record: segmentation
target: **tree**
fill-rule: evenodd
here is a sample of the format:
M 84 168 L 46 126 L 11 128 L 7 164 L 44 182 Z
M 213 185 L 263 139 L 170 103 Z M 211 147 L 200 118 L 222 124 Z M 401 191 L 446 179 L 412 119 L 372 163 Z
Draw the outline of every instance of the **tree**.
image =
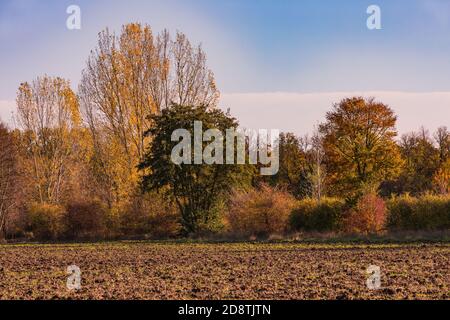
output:
M 436 172 L 433 177 L 433 185 L 435 190 L 438 194 L 447 195 L 450 191 L 450 158 L 448 158 L 445 162 L 441 164 L 441 166 Z
M 167 30 L 155 36 L 149 26 L 136 23 L 124 25 L 119 36 L 106 30 L 99 34 L 98 46 L 91 54 L 83 74 L 79 89 L 81 103 L 85 120 L 90 130 L 94 153 L 92 159 L 92 170 L 102 193 L 109 203 L 116 203 L 129 198 L 130 194 L 137 188 L 140 177 L 136 167 L 143 159 L 146 145 L 151 141 L 144 133 L 150 129 L 152 123 L 147 116 L 156 115 L 173 102 L 188 104 L 206 105 L 213 108 L 216 104 L 219 96 L 212 72 L 206 67 L 206 56 L 200 45 L 194 49 L 184 34 L 177 33 L 176 40 L 172 41 Z
M 174 71 L 172 75 L 169 72 L 169 99 L 165 101 L 165 106 L 171 103 L 176 103 L 182 105 L 202 105 L 212 107 L 216 105 L 219 97 L 219 93 L 217 89 L 212 71 L 207 68 L 206 63 L 206 55 L 200 46 L 193 48 L 186 36 L 182 33 L 178 32 L 176 36 L 176 40 L 170 44 L 172 49 L 172 63 Z
M 188 106 L 174 105 L 168 108 L 163 109 L 160 115 L 155 115 L 150 117 L 153 124 L 147 135 L 152 141 L 148 149 L 144 160 L 140 166 L 141 170 L 146 170 L 147 174 L 143 178 L 142 186 L 145 191 L 156 190 L 162 190 L 170 193 L 176 201 L 181 214 L 181 221 L 186 233 L 197 233 L 205 229 L 209 229 L 217 220 L 218 215 L 216 208 L 223 196 L 234 186 L 250 183 L 250 168 L 245 165 L 222 164 L 218 161 L 207 164 L 203 161 L 197 164 L 193 163 L 191 157 L 195 149 L 194 136 L 194 121 L 201 121 L 203 130 L 216 129 L 224 136 L 227 129 L 237 128 L 237 121 L 217 109 L 209 109 L 205 106 Z M 227 142 L 216 133 L 210 143 L 203 141 L 201 145 L 204 155 L 218 156 L 219 149 L 224 149 Z M 185 143 L 186 149 L 179 153 L 174 148 L 180 144 L 172 139 L 172 133 L 179 129 L 185 129 L 182 142 Z M 182 156 L 186 161 L 179 163 L 173 160 L 173 151 L 177 156 Z M 209 148 L 215 146 L 213 150 Z
M 17 179 L 17 151 L 11 134 L 5 126 L 0 121 L 0 239 L 4 238 L 6 231 L 6 227 L 9 213 L 15 204 L 15 196 L 18 190 Z
M 450 133 L 446 127 L 440 127 L 437 131 L 434 136 L 438 146 L 439 158 L 440 165 L 438 169 L 435 173 L 433 177 L 433 184 L 435 189 L 437 193 L 442 194 L 448 194 L 450 191 Z
M 325 195 L 326 176 L 325 155 L 325 151 L 323 145 L 323 138 L 318 130 L 315 131 L 311 140 L 311 147 L 307 154 L 307 157 L 311 172 L 312 194 L 314 198 L 320 201 L 323 195 Z
M 381 181 L 397 176 L 402 162 L 394 138 L 396 134 L 395 127 L 396 117 L 389 107 L 372 99 L 365 99 L 361 97 L 354 97 L 345 99 L 333 106 L 333 110 L 327 113 L 325 122 L 318 128 L 323 137 L 323 146 L 325 151 L 329 183 L 334 186 L 333 193 L 341 195 L 346 195 L 351 197 L 358 196 L 364 188 L 378 188 Z
M 269 180 L 271 184 L 285 187 L 291 194 L 298 198 L 302 198 L 310 195 L 311 191 L 311 184 L 308 176 L 309 174 L 306 159 L 306 154 L 302 148 L 300 139 L 292 133 L 281 133 L 279 140 L 279 158 L 280 167 L 278 172 L 276 175 L 267 177 L 266 180 Z
M 446 162 L 450 155 L 450 133 L 447 128 L 448 127 L 440 127 L 436 132 L 434 135 L 435 140 L 438 146 L 439 154 L 439 159 L 441 163 Z
M 284 186 L 293 195 L 297 198 L 313 197 L 319 200 L 325 193 L 325 185 L 326 169 L 324 163 L 325 156 L 322 144 L 322 138 L 316 130 L 311 138 L 307 135 L 299 138 L 294 133 L 282 133 L 279 138 L 279 158 L 280 168 L 276 175 L 268 177 L 258 177 L 256 185 L 258 185 L 258 180 L 268 183 L 275 186 Z
M 410 193 L 414 195 L 418 195 L 427 191 L 431 191 L 432 189 L 433 176 L 438 168 L 440 162 L 439 157 L 439 151 L 435 147 L 431 138 L 426 130 L 422 128 L 420 132 L 414 132 L 403 135 L 400 140 L 399 145 L 401 155 L 404 160 L 404 164 L 400 176 L 394 182 L 390 191 L 397 194 Z
M 20 85 L 17 96 L 17 113 L 16 120 L 19 127 L 22 131 L 21 138 L 21 152 L 24 163 L 23 168 L 24 174 L 30 178 L 33 189 L 33 200 L 42 203 L 59 203 L 64 191 L 67 187 L 71 169 L 70 160 L 74 153 L 74 147 L 79 139 L 74 134 L 81 123 L 77 97 L 70 87 L 69 82 L 63 79 L 44 76 L 37 79 L 30 84 L 24 83 Z

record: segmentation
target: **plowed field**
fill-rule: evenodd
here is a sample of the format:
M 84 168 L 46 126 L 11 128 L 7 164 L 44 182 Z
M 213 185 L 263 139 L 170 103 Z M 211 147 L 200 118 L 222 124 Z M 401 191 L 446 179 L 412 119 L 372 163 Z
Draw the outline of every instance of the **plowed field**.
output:
M 0 246 L 0 299 L 406 299 L 450 299 L 450 245 L 352 245 L 258 244 L 244 243 L 223 244 L 118 242 L 103 244 L 46 245 L 10 245 Z M 81 289 L 69 290 L 67 286 L 67 268 L 70 264 L 80 267 Z M 380 287 L 369 289 L 366 282 L 370 275 L 366 271 L 371 264 L 380 267 Z

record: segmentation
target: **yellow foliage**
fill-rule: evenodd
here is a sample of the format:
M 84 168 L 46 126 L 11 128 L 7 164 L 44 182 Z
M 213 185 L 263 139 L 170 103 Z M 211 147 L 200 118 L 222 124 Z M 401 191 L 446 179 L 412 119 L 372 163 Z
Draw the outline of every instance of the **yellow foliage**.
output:
M 443 194 L 448 194 L 450 191 L 450 158 L 446 160 L 435 174 L 433 178 L 433 183 L 435 188 L 438 193 Z

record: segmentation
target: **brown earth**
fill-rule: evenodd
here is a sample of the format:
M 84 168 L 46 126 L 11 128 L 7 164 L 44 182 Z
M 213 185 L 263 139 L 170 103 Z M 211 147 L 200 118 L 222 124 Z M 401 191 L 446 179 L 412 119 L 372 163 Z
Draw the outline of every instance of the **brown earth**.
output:
M 102 244 L 46 245 L 10 245 L 0 246 L 0 299 L 406 299 L 450 299 L 450 244 L 408 245 L 345 245 L 341 244 L 313 245 L 285 243 L 271 244 L 208 244 L 119 242 Z M 66 270 L 69 265 L 78 265 L 81 270 L 81 289 L 77 291 L 68 290 L 66 286 L 67 276 Z M 366 285 L 368 265 L 378 265 L 381 269 L 381 289 L 370 291 Z

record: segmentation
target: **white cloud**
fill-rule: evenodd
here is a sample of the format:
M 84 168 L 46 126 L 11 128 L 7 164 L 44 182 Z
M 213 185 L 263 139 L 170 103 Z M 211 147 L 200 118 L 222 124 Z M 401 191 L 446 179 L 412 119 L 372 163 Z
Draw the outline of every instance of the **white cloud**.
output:
M 443 125 L 450 127 L 450 92 L 409 93 L 404 92 L 374 91 L 372 92 L 348 92 L 302 93 L 288 93 L 284 92 L 223 94 L 220 105 L 225 110 L 230 107 L 231 114 L 237 118 L 242 126 L 248 128 L 275 128 L 284 131 L 290 131 L 300 135 L 311 132 L 316 124 L 324 121 L 326 112 L 330 110 L 333 104 L 345 97 L 355 96 L 374 97 L 393 108 L 398 117 L 397 126 L 399 133 L 404 133 L 419 129 L 422 125 L 431 131 Z
M 258 128 L 277 129 L 284 131 L 290 131 L 300 135 L 311 132 L 316 124 L 324 121 L 326 112 L 331 110 L 332 105 L 345 97 L 355 96 L 374 97 L 393 108 L 398 117 L 397 126 L 399 133 L 404 133 L 419 129 L 422 125 L 431 131 L 435 131 L 440 125 L 450 127 L 450 92 L 432 92 L 418 93 L 402 92 L 374 91 L 372 92 L 339 92 L 305 93 L 272 92 L 258 93 L 235 93 L 223 94 L 220 103 L 221 108 L 225 110 L 230 108 L 231 114 L 238 119 L 242 127 L 258 129 Z M 12 126 L 12 113 L 17 106 L 14 101 L 0 101 L 0 119 Z

